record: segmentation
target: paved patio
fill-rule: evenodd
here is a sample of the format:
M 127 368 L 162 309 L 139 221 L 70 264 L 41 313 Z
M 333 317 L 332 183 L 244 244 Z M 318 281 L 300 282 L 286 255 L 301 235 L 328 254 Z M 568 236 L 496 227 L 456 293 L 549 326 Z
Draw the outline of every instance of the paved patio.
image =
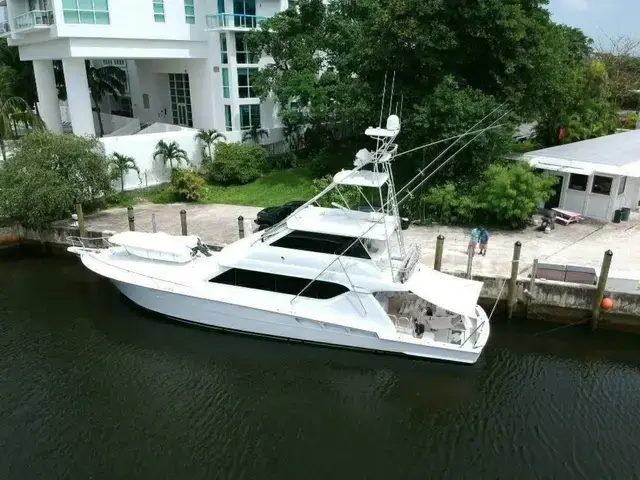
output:
M 546 262 L 595 267 L 598 272 L 605 250 L 610 249 L 614 252 L 612 269 L 624 271 L 640 271 L 640 214 L 634 213 L 629 221 L 618 224 L 603 224 L 585 223 L 566 226 L 559 225 L 549 234 L 537 232 L 533 228 L 515 232 L 492 232 L 486 257 L 474 256 L 473 273 L 491 276 L 509 276 L 514 242 L 522 241 L 521 262 L 521 271 L 531 264 L 534 258 Z M 171 204 L 167 205 L 143 204 L 135 207 L 136 229 L 142 231 L 151 231 L 151 216 L 155 213 L 158 231 L 176 234 L 181 232 L 179 211 L 183 209 L 187 211 L 189 233 L 199 235 L 206 243 L 225 244 L 235 241 L 238 237 L 238 216 L 253 220 L 260 207 L 220 205 Z M 467 259 L 466 251 L 470 233 L 467 229 L 438 226 L 428 227 L 412 226 L 404 232 L 407 244 L 419 244 L 422 248 L 424 264 L 433 265 L 436 239 L 439 234 L 445 235 L 443 271 L 466 271 Z M 103 230 L 122 231 L 128 229 L 127 210 L 122 208 L 108 210 L 86 217 L 87 227 L 91 230 Z

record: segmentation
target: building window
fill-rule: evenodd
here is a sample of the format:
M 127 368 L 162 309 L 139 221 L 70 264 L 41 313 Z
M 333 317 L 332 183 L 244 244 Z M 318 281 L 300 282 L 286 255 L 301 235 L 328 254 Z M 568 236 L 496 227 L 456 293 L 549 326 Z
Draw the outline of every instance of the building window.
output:
M 254 105 L 240 105 L 240 128 L 243 130 L 249 130 L 253 127 L 260 128 L 261 124 L 260 119 L 260 104 Z
M 63 14 L 65 23 L 78 24 L 110 24 L 109 14 L 108 0 L 63 0 Z
M 150 109 L 150 99 L 149 94 L 144 93 L 142 96 L 143 104 L 143 108 L 147 110 Z
M 218 0 L 217 4 L 218 8 L 218 13 L 225 13 L 225 0 Z
M 591 192 L 592 193 L 596 194 L 609 195 L 611 191 L 612 183 L 613 179 L 611 177 L 607 177 L 595 175 Z
M 232 268 L 208 281 L 215 283 L 284 294 L 324 300 L 333 298 L 349 291 L 349 289 L 343 285 L 326 281 L 295 277 L 276 274 Z
M 227 64 L 228 62 L 228 55 L 227 44 L 226 33 L 220 33 L 220 39 L 221 59 L 221 63 L 223 64 Z
M 164 2 L 164 0 L 153 0 L 153 5 L 154 19 L 156 23 L 164 23 L 165 21 Z
M 236 55 L 236 59 L 238 64 L 255 64 L 259 63 L 260 57 L 261 55 L 249 52 L 247 45 L 245 33 L 235 33 Z
M 169 80 L 171 103 L 173 124 L 180 125 L 191 127 L 193 126 L 190 92 L 189 78 L 188 74 L 181 74 L 169 74 Z
M 571 174 L 570 176 L 568 188 L 574 190 L 582 191 L 586 191 L 588 180 L 588 176 L 579 174 Z
M 223 93 L 223 97 L 228 99 L 229 97 L 230 99 L 230 89 L 229 72 L 228 68 L 222 68 Z
M 195 13 L 194 0 L 184 0 L 185 16 L 185 20 L 187 24 L 195 24 Z
M 132 103 L 131 98 L 128 96 L 124 96 L 120 98 L 121 114 L 126 117 L 133 118 L 133 114 Z
M 255 94 L 251 85 L 251 77 L 258 72 L 258 68 L 237 68 L 238 76 L 238 92 L 239 98 L 256 98 Z
M 232 117 L 231 106 L 229 105 L 224 105 L 225 119 L 225 125 L 226 131 L 232 131 L 233 127 L 232 126 Z
M 627 177 L 621 177 L 620 179 L 620 183 L 618 191 L 618 195 L 622 195 L 625 192 L 627 180 Z
M 342 236 L 300 231 L 294 231 L 272 243 L 271 246 L 290 249 L 307 251 L 335 255 L 342 255 L 364 259 L 370 259 L 370 256 L 360 241 L 354 244 L 355 238 Z

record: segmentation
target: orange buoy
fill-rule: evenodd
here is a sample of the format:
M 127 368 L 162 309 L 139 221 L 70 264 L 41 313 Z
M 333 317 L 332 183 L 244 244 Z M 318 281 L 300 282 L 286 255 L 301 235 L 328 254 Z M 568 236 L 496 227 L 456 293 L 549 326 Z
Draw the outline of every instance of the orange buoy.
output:
M 601 303 L 601 308 L 608 311 L 612 309 L 614 305 L 614 303 L 612 299 L 608 297 L 604 297 Z

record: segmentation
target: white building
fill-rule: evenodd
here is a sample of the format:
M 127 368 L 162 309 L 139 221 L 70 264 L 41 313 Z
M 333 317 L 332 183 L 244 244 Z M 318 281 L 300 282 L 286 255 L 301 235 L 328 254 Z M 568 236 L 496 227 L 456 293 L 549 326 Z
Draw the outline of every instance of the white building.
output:
M 62 123 L 55 82 L 52 60 L 61 60 L 68 94 L 68 113 L 73 132 L 80 135 L 96 135 L 96 130 L 86 75 L 85 60 L 91 60 L 96 66 L 110 62 L 126 69 L 128 76 L 128 92 L 119 104 L 110 106 L 111 110 L 128 111 L 144 125 L 158 122 L 200 129 L 216 129 L 225 133 L 229 141 L 240 141 L 244 131 L 257 124 L 270 132 L 267 142 L 275 142 L 283 138 L 274 100 L 260 101 L 251 87 L 252 75 L 272 59 L 247 52 L 244 35 L 262 21 L 287 8 L 291 0 L 0 0 L 0 6 L 6 7 L 4 14 L 5 21 L 0 27 L 0 35 L 7 37 L 10 46 L 18 46 L 21 60 L 33 62 L 41 116 L 51 131 L 62 132 Z
M 547 208 L 558 207 L 562 209 L 578 213 L 587 217 L 611 222 L 617 209 L 627 208 L 634 210 L 638 207 L 640 199 L 640 130 L 631 131 L 539 150 L 522 155 L 517 159 L 528 162 L 532 166 L 559 177 L 555 195 L 543 206 Z

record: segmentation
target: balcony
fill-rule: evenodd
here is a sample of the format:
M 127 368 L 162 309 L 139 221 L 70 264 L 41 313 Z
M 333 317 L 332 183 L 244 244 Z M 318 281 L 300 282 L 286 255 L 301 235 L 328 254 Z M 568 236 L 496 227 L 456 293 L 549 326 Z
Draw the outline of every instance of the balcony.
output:
M 1 23 L 0 24 L 0 37 L 6 37 L 10 35 L 11 31 L 9 22 L 3 22 Z
M 12 33 L 26 33 L 49 28 L 54 24 L 54 19 L 53 12 L 49 10 L 48 11 L 40 10 L 33 10 L 18 16 L 13 19 L 11 27 Z
M 206 16 L 206 31 L 229 30 L 243 31 L 257 28 L 261 24 L 268 19 L 268 17 L 251 15 L 237 14 L 233 14 L 219 13 L 221 14 L 209 15 Z

